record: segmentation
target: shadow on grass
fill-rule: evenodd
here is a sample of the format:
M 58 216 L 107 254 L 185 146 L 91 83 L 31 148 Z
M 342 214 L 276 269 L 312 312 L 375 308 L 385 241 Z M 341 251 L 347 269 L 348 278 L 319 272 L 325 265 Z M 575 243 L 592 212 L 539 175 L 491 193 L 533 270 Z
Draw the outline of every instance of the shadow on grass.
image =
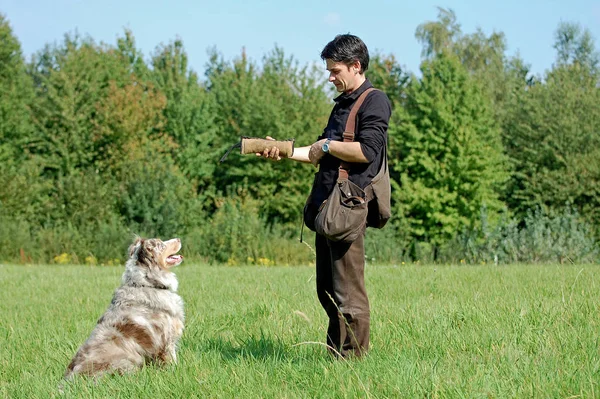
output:
M 290 349 L 286 347 L 283 343 L 278 340 L 263 336 L 257 337 L 250 336 L 246 339 L 235 342 L 231 342 L 227 340 L 219 339 L 209 339 L 204 346 L 206 351 L 214 351 L 219 352 L 224 360 L 231 360 L 241 358 L 257 359 L 282 360 L 288 358 Z

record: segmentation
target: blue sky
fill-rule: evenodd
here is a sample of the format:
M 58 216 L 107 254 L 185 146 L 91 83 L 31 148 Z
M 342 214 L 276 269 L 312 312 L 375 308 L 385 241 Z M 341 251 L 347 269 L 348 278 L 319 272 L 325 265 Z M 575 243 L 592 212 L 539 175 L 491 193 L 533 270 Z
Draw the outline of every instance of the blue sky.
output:
M 168 0 L 1 0 L 0 10 L 9 20 L 27 58 L 48 43 L 61 42 L 65 33 L 77 31 L 99 42 L 114 44 L 125 28 L 132 30 L 138 47 L 148 57 L 159 44 L 181 38 L 188 54 L 191 68 L 202 74 L 206 65 L 208 48 L 215 47 L 227 61 L 239 56 L 243 47 L 250 59 L 260 63 L 263 56 L 277 45 L 302 64 L 317 62 L 321 65 L 319 54 L 324 45 L 338 33 L 350 33 L 360 36 L 371 50 L 394 55 L 400 63 L 412 72 L 418 72 L 421 48 L 414 36 L 416 27 L 423 22 L 437 19 L 437 6 L 454 9 L 463 32 L 469 33 L 480 27 L 488 34 L 494 31 L 502 31 L 506 36 L 509 55 L 519 53 L 537 75 L 549 69 L 554 61 L 554 32 L 560 22 L 577 22 L 590 30 L 600 48 L 600 0 L 508 0 L 498 1 L 454 0 L 438 1 L 422 0 L 409 2 L 398 0 L 310 0 L 296 1 L 274 0 Z

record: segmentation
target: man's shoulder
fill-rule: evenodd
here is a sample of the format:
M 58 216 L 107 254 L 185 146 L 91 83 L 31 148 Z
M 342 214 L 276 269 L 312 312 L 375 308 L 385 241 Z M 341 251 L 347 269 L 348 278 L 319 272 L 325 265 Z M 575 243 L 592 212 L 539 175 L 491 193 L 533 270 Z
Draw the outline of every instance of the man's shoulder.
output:
M 364 101 L 364 105 L 363 109 L 376 108 L 391 109 L 391 102 L 389 98 L 385 92 L 377 88 L 373 88 L 367 95 Z
M 386 93 L 382 90 L 375 87 L 372 87 L 373 90 L 368 94 L 367 98 L 369 98 L 369 96 L 372 100 L 385 101 L 390 102 L 390 101 Z

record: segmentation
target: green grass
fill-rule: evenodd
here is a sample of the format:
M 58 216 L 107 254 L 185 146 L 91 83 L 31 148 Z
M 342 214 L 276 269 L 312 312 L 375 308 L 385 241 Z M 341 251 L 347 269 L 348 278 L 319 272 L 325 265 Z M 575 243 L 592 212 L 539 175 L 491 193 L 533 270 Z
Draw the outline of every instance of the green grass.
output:
M 242 398 L 246 397 L 281 398 L 408 397 L 496 398 L 527 397 L 556 398 L 600 396 L 600 300 L 599 265 L 544 266 L 518 265 L 505 267 L 483 266 L 368 266 L 367 283 L 372 309 L 371 354 L 362 361 L 336 361 L 329 358 L 323 345 L 326 320 L 316 298 L 313 268 L 305 267 L 215 267 L 186 264 L 177 269 L 182 297 L 186 303 L 186 328 L 180 345 L 178 364 L 162 369 L 148 367 L 133 375 L 106 377 L 98 383 L 80 379 L 66 387 L 65 397 L 100 398 Z M 113 290 L 120 284 L 121 267 L 47 266 L 4 266 L 0 266 L 0 398 L 49 398 L 55 396 L 65 368 L 110 302 Z

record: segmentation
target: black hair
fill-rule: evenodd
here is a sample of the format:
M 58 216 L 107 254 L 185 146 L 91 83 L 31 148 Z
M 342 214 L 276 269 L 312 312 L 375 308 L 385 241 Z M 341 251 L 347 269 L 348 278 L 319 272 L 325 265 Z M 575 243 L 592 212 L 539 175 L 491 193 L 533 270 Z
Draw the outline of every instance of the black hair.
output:
M 359 61 L 361 66 L 360 74 L 364 73 L 368 69 L 369 59 L 369 52 L 364 42 L 356 36 L 349 34 L 342 34 L 338 35 L 324 47 L 320 55 L 322 60 L 330 59 L 335 62 L 341 62 L 350 67 L 354 62 Z

